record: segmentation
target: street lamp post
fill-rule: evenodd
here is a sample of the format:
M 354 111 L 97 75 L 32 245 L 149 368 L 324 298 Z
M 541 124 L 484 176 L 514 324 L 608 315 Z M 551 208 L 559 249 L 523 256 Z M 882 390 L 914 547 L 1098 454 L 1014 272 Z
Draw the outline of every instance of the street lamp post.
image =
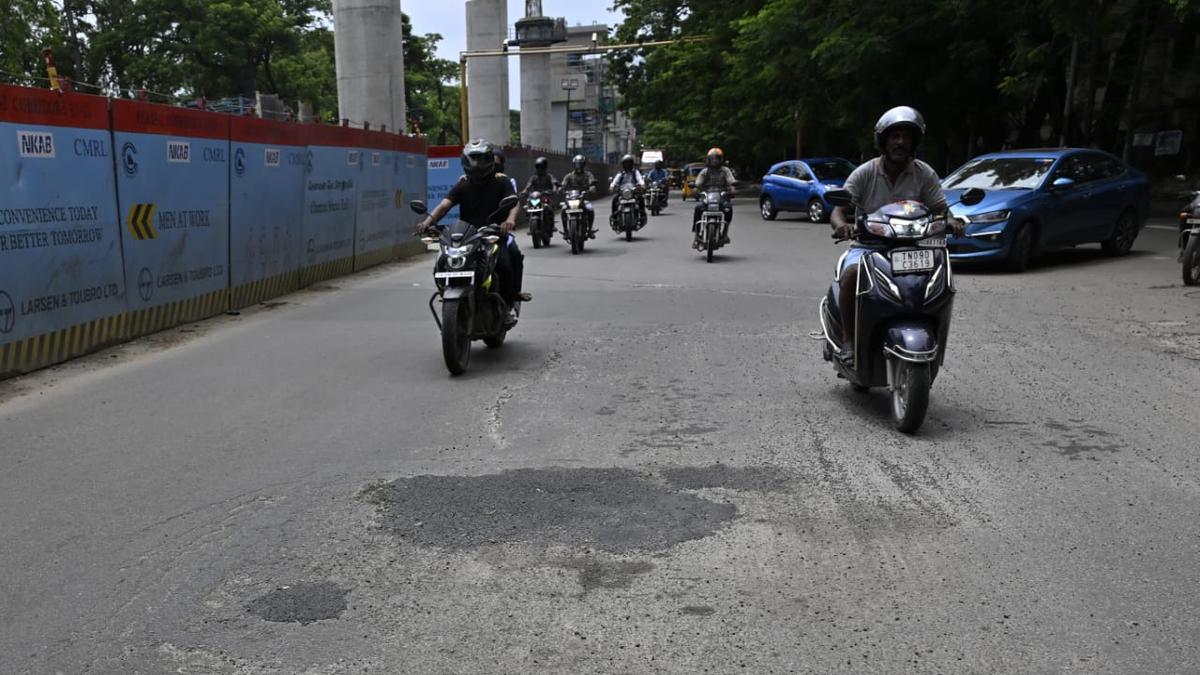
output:
M 561 81 L 561 88 L 567 91 L 566 112 L 566 117 L 564 127 L 564 152 L 569 152 L 569 144 L 570 136 L 569 132 L 570 118 L 570 110 L 571 92 L 579 86 L 579 82 L 577 78 L 563 78 Z

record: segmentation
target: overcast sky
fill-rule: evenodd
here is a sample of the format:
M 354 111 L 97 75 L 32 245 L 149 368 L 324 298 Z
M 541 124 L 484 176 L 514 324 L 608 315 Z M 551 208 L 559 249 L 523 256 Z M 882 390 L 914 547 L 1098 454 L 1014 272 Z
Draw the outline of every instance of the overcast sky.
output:
M 438 48 L 438 57 L 457 61 L 459 52 L 466 49 L 465 0 L 401 0 L 401 10 L 409 16 L 416 34 L 438 33 L 444 37 Z M 568 25 L 602 23 L 614 26 L 621 21 L 622 14 L 610 11 L 612 0 L 543 0 L 543 12 L 546 16 L 567 18 Z M 510 106 L 515 109 L 520 107 L 519 82 L 520 77 L 517 59 L 509 58 Z M 508 0 L 508 18 L 509 26 L 524 15 L 524 0 Z

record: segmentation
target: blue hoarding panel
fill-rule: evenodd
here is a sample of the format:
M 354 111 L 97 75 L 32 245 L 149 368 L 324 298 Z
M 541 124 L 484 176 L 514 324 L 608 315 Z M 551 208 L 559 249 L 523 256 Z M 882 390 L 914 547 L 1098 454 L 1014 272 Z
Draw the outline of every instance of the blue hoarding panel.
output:
M 119 321 L 125 309 L 121 247 L 113 183 L 113 149 L 107 126 L 107 100 L 96 97 L 62 95 L 13 87 L 0 87 L 0 375 L 28 371 L 77 355 L 120 337 Z M 101 330 L 93 323 L 108 318 Z

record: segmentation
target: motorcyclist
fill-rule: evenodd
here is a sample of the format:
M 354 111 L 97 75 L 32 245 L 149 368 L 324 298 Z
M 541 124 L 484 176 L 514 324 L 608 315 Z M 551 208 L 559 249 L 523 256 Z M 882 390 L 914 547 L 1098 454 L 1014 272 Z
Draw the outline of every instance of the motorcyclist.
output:
M 461 152 L 461 161 L 464 173 L 446 196 L 416 228 L 420 234 L 435 226 L 454 205 L 459 205 L 459 218 L 478 228 L 489 225 L 488 217 L 497 210 L 502 199 L 515 193 L 512 179 L 497 170 L 496 152 L 492 145 L 483 139 L 475 139 L 466 144 Z M 510 308 L 505 322 L 510 325 L 517 323 L 517 302 L 530 300 L 530 294 L 522 292 L 524 256 L 511 233 L 520 207 L 515 205 L 504 217 L 500 227 L 505 237 L 505 244 L 499 248 L 496 266 L 501 295 Z
M 554 192 L 557 181 L 553 175 L 548 172 L 548 159 L 545 157 L 539 157 L 534 161 L 535 173 L 528 180 L 522 192 L 523 195 L 527 195 L 532 192 L 536 191 L 540 192 L 549 199 Z
M 722 201 L 722 209 L 725 223 L 721 240 L 722 244 L 730 244 L 729 229 L 732 218 L 732 206 L 731 202 L 734 192 L 735 179 L 730 169 L 724 165 L 724 152 L 718 147 L 713 147 L 706 153 L 705 168 L 700 171 L 695 180 L 695 188 L 698 193 L 702 194 L 708 191 L 719 191 L 727 198 Z M 693 225 L 693 233 L 698 234 L 699 221 L 707 205 L 702 201 L 697 204 L 694 212 Z M 696 248 L 700 248 L 701 244 L 698 239 L 692 245 Z
M 874 128 L 874 140 L 880 156 L 857 167 L 845 181 L 844 187 L 850 194 L 854 204 L 861 213 L 870 213 L 889 203 L 911 199 L 923 203 L 939 218 L 948 216 L 947 204 L 938 175 L 929 165 L 915 157 L 927 129 L 922 115 L 912 107 L 900 106 L 889 110 L 880 117 Z M 858 263 L 865 249 L 853 244 L 842 262 L 840 270 L 839 307 L 843 328 L 844 348 L 838 356 L 847 360 L 852 352 L 854 330 L 854 304 L 858 283 Z M 854 219 L 839 205 L 832 210 L 831 223 L 836 238 L 845 239 L 855 234 Z M 960 221 L 950 220 L 950 229 L 957 234 L 962 234 L 963 226 Z
M 494 147 L 493 149 L 496 161 L 496 173 L 507 175 L 505 167 L 505 157 L 502 151 L 499 147 Z M 514 194 L 519 192 L 518 184 L 515 178 L 509 175 L 509 180 L 511 183 Z
M 639 227 L 644 226 L 647 220 L 645 206 L 642 192 L 645 186 L 645 181 L 640 171 L 636 169 L 633 155 L 625 154 L 621 160 L 622 170 L 614 176 L 610 184 L 610 190 L 614 192 L 612 204 L 612 213 L 609 224 L 615 226 L 617 213 L 619 208 L 620 192 L 624 189 L 629 188 L 634 190 L 639 212 Z
M 669 190 L 668 182 L 669 178 L 669 174 L 665 168 L 662 160 L 655 160 L 654 167 L 646 176 L 648 184 L 662 183 L 662 195 L 661 200 L 664 205 L 667 201 Z
M 586 170 L 587 160 L 582 154 L 577 154 L 572 159 L 573 170 L 564 177 L 561 184 L 562 193 L 572 190 L 577 190 L 585 196 L 584 206 L 587 216 L 587 223 L 589 230 L 589 238 L 594 238 L 596 233 L 594 226 L 594 210 L 592 204 L 585 200 L 596 185 L 596 180 L 593 174 Z M 566 215 L 565 210 L 562 216 L 565 234 L 566 228 Z

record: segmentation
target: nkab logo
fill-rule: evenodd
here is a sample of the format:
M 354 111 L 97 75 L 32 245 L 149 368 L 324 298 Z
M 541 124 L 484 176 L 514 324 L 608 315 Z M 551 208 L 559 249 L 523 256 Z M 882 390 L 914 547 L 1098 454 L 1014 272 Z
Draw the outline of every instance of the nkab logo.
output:
M 167 153 L 168 161 L 174 163 L 190 163 L 190 143 L 186 142 L 173 141 L 169 141 L 167 147 Z
M 31 158 L 56 158 L 53 134 L 46 132 L 17 131 L 20 157 Z
M 441 170 L 450 168 L 450 159 L 428 159 L 428 170 Z

